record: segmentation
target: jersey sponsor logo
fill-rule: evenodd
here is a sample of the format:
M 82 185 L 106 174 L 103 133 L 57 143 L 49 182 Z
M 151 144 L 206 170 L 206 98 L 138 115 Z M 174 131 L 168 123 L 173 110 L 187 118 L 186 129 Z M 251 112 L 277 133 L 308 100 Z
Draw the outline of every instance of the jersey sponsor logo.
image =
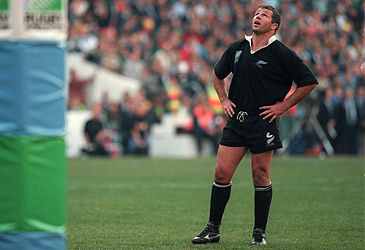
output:
M 262 68 L 262 66 L 268 64 L 268 62 L 261 60 L 260 60 L 256 62 L 255 65 L 260 68 Z
M 267 132 L 266 136 L 267 140 L 267 146 L 271 146 L 274 145 L 273 141 L 275 138 L 275 136 L 271 134 L 269 133 L 271 132 Z
M 235 56 L 234 63 L 237 63 L 239 59 L 242 52 L 242 50 L 238 50 L 240 51 L 236 51 Z

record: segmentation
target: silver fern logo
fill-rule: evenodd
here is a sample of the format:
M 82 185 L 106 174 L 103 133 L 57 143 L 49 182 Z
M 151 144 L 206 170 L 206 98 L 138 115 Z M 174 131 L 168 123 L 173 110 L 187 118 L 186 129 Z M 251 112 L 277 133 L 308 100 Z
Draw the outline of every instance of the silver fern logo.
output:
M 256 62 L 255 65 L 260 68 L 262 68 L 264 64 L 265 65 L 269 63 L 268 62 L 261 60 L 260 60 Z

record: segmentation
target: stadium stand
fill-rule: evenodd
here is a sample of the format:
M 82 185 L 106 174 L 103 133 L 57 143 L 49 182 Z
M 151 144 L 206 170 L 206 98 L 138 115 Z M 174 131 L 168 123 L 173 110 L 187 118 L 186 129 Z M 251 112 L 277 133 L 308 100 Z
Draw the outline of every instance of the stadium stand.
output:
M 293 154 L 331 154 L 331 149 L 338 154 L 364 154 L 365 108 L 364 74 L 359 66 L 364 62 L 365 49 L 363 45 L 364 34 L 364 13 L 365 5 L 363 0 L 310 0 L 306 1 L 288 0 L 203 0 L 199 1 L 179 0 L 69 0 L 69 28 L 68 51 L 81 57 L 97 66 L 137 80 L 141 83 L 143 91 L 127 99 L 121 97 L 120 101 L 121 111 L 125 110 L 133 121 L 129 126 L 128 137 L 134 140 L 123 143 L 125 153 L 132 152 L 127 148 L 137 144 L 150 143 L 150 127 L 164 119 L 164 115 L 190 114 L 202 93 L 208 98 L 212 111 L 216 117 L 224 118 L 212 86 L 211 70 L 227 45 L 233 41 L 249 34 L 253 12 L 260 3 L 270 4 L 278 8 L 282 16 L 282 24 L 277 35 L 280 40 L 294 50 L 311 68 L 319 79 L 320 85 L 308 101 L 289 111 L 281 120 L 284 139 L 291 134 L 286 143 L 285 152 Z M 178 124 L 177 132 L 190 133 L 189 126 Z M 129 107 L 142 102 L 146 110 L 139 111 Z M 145 141 L 141 141 L 140 135 L 147 136 Z M 89 108 L 93 103 L 81 103 Z M 106 115 L 109 110 L 105 102 L 104 104 Z M 140 132 L 131 132 L 136 129 Z

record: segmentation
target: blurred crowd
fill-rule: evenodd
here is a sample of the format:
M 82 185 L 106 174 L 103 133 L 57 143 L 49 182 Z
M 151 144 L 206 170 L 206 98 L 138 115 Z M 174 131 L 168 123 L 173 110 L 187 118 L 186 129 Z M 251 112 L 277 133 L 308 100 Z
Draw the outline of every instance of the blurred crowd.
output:
M 100 104 L 86 103 L 84 97 L 76 89 L 81 89 L 86 82 L 81 82 L 71 78 L 69 106 L 73 109 L 82 106 L 92 109 L 98 109 L 103 114 L 104 119 L 114 112 L 117 117 L 115 126 L 107 125 L 117 132 L 104 144 L 113 145 L 110 141 L 122 142 L 117 154 L 131 153 L 148 154 L 148 134 L 152 123 L 159 122 L 164 113 L 189 114 L 191 118 L 180 130 L 194 134 L 200 153 L 202 148 L 202 138 L 209 138 L 215 151 L 224 121 L 220 104 L 213 87 L 212 70 L 228 44 L 251 33 L 251 19 L 256 8 L 263 3 L 273 5 L 281 12 L 282 24 L 277 34 L 278 39 L 295 51 L 313 70 L 319 81 L 319 86 L 307 102 L 294 108 L 284 116 L 283 137 L 290 132 L 296 122 L 308 118 L 307 115 L 315 116 L 337 154 L 364 154 L 365 108 L 365 95 L 364 74 L 359 66 L 365 61 L 364 34 L 364 0 L 268 0 L 264 1 L 252 0 L 203 0 L 199 1 L 181 0 L 69 0 L 69 29 L 68 52 L 80 54 L 87 60 L 108 69 L 140 80 L 143 87 L 137 96 L 124 96 L 119 103 L 111 103 L 106 100 Z M 294 153 L 319 154 L 327 151 L 314 124 L 304 122 L 300 132 L 296 134 L 289 146 L 289 152 Z M 106 153 L 113 151 L 108 149 Z

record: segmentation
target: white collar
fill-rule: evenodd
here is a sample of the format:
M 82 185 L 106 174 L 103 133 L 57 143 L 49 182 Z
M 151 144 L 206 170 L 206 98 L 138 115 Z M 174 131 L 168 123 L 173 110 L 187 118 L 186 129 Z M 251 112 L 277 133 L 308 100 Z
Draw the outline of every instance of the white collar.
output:
M 245 35 L 245 39 L 249 42 L 250 46 L 250 53 L 253 54 L 262 49 L 268 46 L 272 43 L 277 40 L 276 36 L 274 35 L 269 38 L 268 43 L 268 44 L 259 49 L 255 51 L 252 50 L 252 35 L 250 36 Z

